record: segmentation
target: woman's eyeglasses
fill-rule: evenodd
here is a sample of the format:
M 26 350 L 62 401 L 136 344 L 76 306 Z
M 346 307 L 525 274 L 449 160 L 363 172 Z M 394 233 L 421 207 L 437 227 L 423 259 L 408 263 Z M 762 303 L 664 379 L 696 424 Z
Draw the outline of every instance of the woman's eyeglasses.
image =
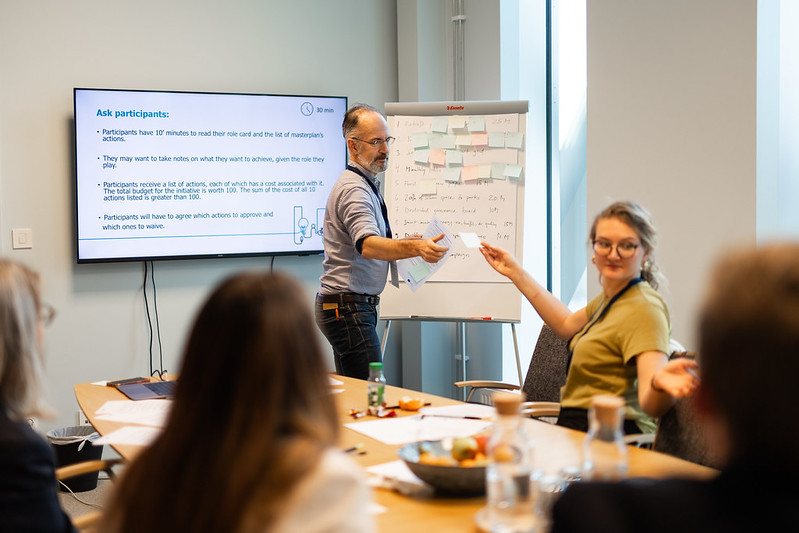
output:
M 633 256 L 640 244 L 627 241 L 620 242 L 614 245 L 608 241 L 599 239 L 593 241 L 593 248 L 596 253 L 601 256 L 606 256 L 610 255 L 615 245 L 615 247 L 618 254 L 621 258 L 629 258 Z

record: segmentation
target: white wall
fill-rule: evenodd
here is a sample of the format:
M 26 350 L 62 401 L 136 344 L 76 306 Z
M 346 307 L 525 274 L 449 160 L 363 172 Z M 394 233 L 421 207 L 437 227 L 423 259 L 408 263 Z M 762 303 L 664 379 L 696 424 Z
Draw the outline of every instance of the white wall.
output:
M 74 424 L 77 407 L 72 389 L 74 383 L 148 373 L 148 339 L 141 288 L 142 264 L 75 265 L 74 247 L 74 167 L 72 121 L 72 87 L 81 87 L 345 95 L 351 100 L 381 104 L 397 100 L 396 2 L 361 0 L 318 1 L 236 0 L 217 2 L 143 0 L 132 2 L 42 0 L 35 2 L 1 2 L 0 7 L 0 149 L 0 254 L 29 264 L 43 276 L 45 298 L 58 309 L 57 319 L 47 331 L 49 398 L 61 413 L 57 419 L 42 423 L 42 429 Z M 269 268 L 269 258 L 159 262 L 155 267 L 165 368 L 178 371 L 181 346 L 194 313 L 214 283 L 240 268 Z M 274 268 L 291 272 L 304 282 L 311 302 L 322 270 L 320 257 L 277 257 Z M 11 228 L 32 228 L 34 245 L 32 250 L 11 250 Z
M 588 68 L 587 97 L 587 202 L 588 222 L 611 201 L 635 199 L 651 211 L 660 234 L 659 262 L 670 283 L 668 295 L 674 336 L 690 348 L 695 348 L 694 323 L 709 267 L 719 251 L 731 244 L 754 242 L 756 231 L 756 50 L 757 1 L 753 0 L 638 0 L 587 1 Z M 594 268 L 589 264 L 589 299 L 599 291 Z

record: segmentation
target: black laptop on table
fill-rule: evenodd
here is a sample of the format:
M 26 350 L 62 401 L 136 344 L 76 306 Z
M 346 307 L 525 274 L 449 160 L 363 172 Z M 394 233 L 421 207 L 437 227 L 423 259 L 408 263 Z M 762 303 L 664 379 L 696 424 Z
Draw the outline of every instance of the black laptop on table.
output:
M 174 396 L 174 392 L 177 384 L 177 380 L 172 380 L 168 381 L 160 381 L 141 383 L 137 383 L 118 385 L 117 389 L 124 394 L 131 400 L 158 399 L 170 399 Z

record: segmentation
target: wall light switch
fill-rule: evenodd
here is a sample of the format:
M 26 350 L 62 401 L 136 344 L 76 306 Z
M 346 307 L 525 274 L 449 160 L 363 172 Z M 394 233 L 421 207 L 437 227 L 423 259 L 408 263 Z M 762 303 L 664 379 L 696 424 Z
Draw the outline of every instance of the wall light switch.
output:
M 30 228 L 23 229 L 12 229 L 12 249 L 28 249 L 33 248 L 32 229 Z

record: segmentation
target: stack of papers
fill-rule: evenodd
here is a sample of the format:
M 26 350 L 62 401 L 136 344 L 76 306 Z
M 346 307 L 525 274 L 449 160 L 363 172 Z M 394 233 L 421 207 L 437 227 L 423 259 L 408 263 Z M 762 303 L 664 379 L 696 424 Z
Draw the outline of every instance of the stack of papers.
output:
M 172 400 L 155 399 L 151 400 L 129 401 L 130 400 L 109 401 L 97 410 L 95 414 L 97 419 L 126 423 L 139 424 L 157 427 L 163 427 L 172 404 Z
M 138 425 L 125 426 L 107 434 L 93 441 L 93 445 L 116 444 L 147 446 L 157 437 L 165 423 L 172 405 L 170 400 L 157 399 L 153 400 L 129 401 L 130 400 L 108 401 L 94 413 L 96 419 Z

